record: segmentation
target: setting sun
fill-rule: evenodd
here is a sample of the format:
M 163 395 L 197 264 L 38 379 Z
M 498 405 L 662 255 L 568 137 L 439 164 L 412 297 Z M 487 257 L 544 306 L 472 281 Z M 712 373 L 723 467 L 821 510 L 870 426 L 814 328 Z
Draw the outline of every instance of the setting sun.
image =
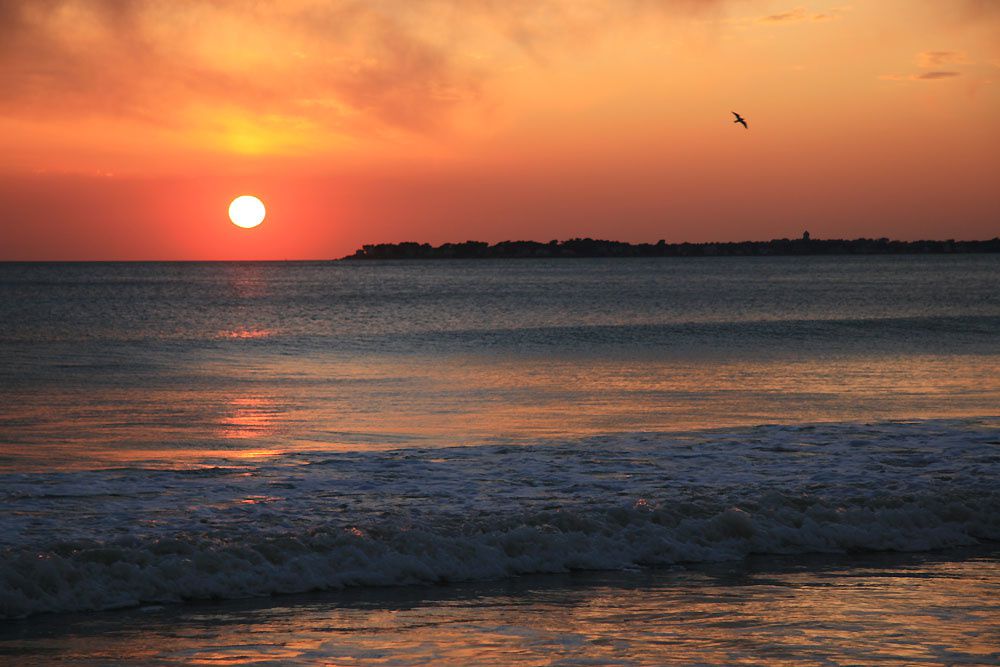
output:
M 265 216 L 266 212 L 264 205 L 260 199 L 254 196 L 248 195 L 244 195 L 238 197 L 231 202 L 229 209 L 229 217 L 234 224 L 242 228 L 253 228 L 261 224 Z

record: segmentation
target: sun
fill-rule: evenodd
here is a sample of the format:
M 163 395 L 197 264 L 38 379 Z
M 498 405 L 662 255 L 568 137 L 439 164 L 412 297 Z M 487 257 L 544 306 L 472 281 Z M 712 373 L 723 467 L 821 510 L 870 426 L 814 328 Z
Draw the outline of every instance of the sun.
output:
M 234 225 L 247 229 L 253 228 L 259 225 L 264 219 L 266 212 L 264 205 L 260 199 L 251 195 L 243 195 L 234 199 L 229 206 L 229 216 Z

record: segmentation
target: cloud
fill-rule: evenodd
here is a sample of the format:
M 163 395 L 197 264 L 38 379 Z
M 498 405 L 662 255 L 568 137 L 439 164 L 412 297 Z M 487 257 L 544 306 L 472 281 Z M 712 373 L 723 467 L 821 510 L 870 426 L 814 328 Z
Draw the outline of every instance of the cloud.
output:
M 479 83 L 475 72 L 454 61 L 443 48 L 400 24 L 391 14 L 353 2 L 342 2 L 325 9 L 304 5 L 290 12 L 277 5 L 204 1 L 196 3 L 44 0 L 37 2 L 5 3 L 0 28 L 7 45 L 0 54 L 0 85 L 5 91 L 0 108 L 6 114 L 99 115 L 136 118 L 159 123 L 177 122 L 183 107 L 228 109 L 231 113 L 275 117 L 294 117 L 327 126 L 343 125 L 349 113 L 389 126 L 420 130 L 433 126 L 457 101 L 477 96 Z M 339 106 L 311 107 L 305 114 L 299 100 L 318 97 L 337 99 Z
M 125 118 L 167 126 L 224 124 L 227 117 L 291 127 L 310 126 L 350 135 L 390 132 L 434 133 L 448 126 L 450 117 L 463 107 L 486 104 L 488 85 L 500 65 L 499 58 L 476 59 L 469 54 L 490 46 L 508 59 L 511 48 L 541 63 L 553 53 L 569 53 L 623 23 L 641 24 L 644 20 L 717 11 L 723 0 L 595 0 L 584 4 L 570 0 L 343 0 L 190 0 L 182 3 L 153 0 L 0 0 L 0 114 L 8 116 Z
M 930 81 L 954 78 L 962 76 L 962 72 L 943 68 L 949 66 L 974 64 L 964 52 L 945 50 L 925 51 L 917 54 L 916 59 L 918 65 L 923 68 L 929 68 L 931 71 L 907 75 L 888 74 L 878 77 L 884 80 L 897 81 Z
M 804 9 L 800 8 L 797 8 L 793 10 L 781 13 L 764 16 L 757 19 L 760 23 L 774 23 L 795 22 L 807 19 L 807 15 Z
M 765 24 L 785 24 L 809 21 L 824 21 L 836 19 L 838 10 L 832 10 L 826 13 L 810 12 L 800 7 L 791 10 L 779 13 L 762 16 L 755 19 L 754 22 Z
M 930 71 L 918 75 L 914 78 L 921 80 L 934 80 L 951 78 L 960 76 L 961 73 L 953 71 Z
M 911 81 L 926 81 L 947 79 L 961 76 L 961 72 L 949 71 L 931 71 L 918 74 L 905 75 L 891 74 L 881 75 L 879 78 L 883 80 L 900 82 Z
M 1000 4 L 994 0 L 962 0 L 956 4 L 965 14 L 971 20 L 980 20 L 990 18 L 996 16 L 1000 16 Z
M 917 61 L 919 66 L 925 68 L 931 68 L 940 67 L 946 65 L 961 65 L 974 64 L 964 52 L 948 51 L 927 51 L 918 54 Z

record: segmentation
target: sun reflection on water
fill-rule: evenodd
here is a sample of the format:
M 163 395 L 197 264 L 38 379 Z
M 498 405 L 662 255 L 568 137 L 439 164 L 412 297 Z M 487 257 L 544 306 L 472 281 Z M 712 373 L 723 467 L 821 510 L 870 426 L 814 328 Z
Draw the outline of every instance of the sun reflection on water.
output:
M 248 329 L 243 328 L 239 329 L 219 331 L 218 337 L 224 339 L 263 339 L 274 335 L 275 331 L 267 329 Z
M 273 401 L 260 397 L 237 397 L 230 400 L 228 404 L 228 412 L 220 421 L 222 428 L 222 437 L 226 439 L 245 439 L 258 438 L 272 433 L 275 429 L 278 410 Z M 233 455 L 243 458 L 254 456 L 254 450 L 244 450 Z

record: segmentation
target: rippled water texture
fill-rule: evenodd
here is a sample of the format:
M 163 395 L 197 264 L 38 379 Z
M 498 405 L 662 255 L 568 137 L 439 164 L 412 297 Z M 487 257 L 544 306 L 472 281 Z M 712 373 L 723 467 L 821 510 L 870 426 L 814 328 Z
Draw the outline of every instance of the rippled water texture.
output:
M 666 664 L 804 661 L 819 664 L 989 663 L 998 661 L 1000 474 L 1000 256 L 950 256 L 353 263 L 0 264 L 0 619 L 0 656 L 24 663 L 48 661 L 227 664 L 243 661 L 397 664 Z
M 779 423 L 996 415 L 1000 402 L 1000 257 L 986 256 L 779 258 L 374 263 L 0 264 L 0 433 L 4 450 L 0 465 L 13 469 L 123 465 L 184 465 L 216 457 L 254 458 L 303 449 L 359 449 L 520 442 L 617 432 L 679 430 Z

